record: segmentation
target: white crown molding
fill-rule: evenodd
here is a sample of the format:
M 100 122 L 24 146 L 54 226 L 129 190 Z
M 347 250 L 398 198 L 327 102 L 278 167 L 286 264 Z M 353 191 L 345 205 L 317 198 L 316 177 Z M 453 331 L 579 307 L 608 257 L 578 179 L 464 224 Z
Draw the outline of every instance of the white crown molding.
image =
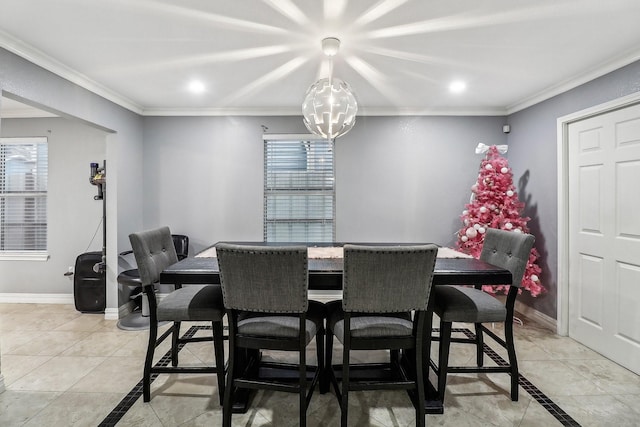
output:
M 280 108 L 267 107 L 259 108 L 144 108 L 122 95 L 114 92 L 64 64 L 5 32 L 0 29 L 0 46 L 17 55 L 41 67 L 121 106 L 142 116 L 302 116 L 301 108 L 284 107 Z M 507 111 L 503 108 L 479 108 L 471 109 L 467 108 L 457 109 L 391 108 L 364 107 L 360 109 L 359 116 L 498 116 L 505 116 Z M 10 117 L 8 112 L 3 112 L 3 117 Z M 17 111 L 13 117 L 20 117 Z
M 179 109 L 147 108 L 142 111 L 142 116 L 302 116 L 301 108 L 286 108 L 199 108 Z M 367 116 L 503 116 L 507 115 L 507 111 L 502 108 L 479 108 L 473 109 L 467 108 L 453 109 L 455 108 L 439 109 L 413 108 L 370 107 L 368 108 L 361 108 L 358 112 L 358 117 Z
M 260 108 L 241 107 L 233 108 L 213 108 L 203 107 L 201 108 L 146 108 L 140 113 L 144 116 L 275 116 L 302 115 L 301 109 L 295 113 L 293 108 L 268 108 L 270 107 Z
M 507 114 L 512 114 L 575 88 L 581 85 L 632 63 L 640 59 L 640 50 L 634 49 L 626 53 L 611 60 L 607 61 L 588 71 L 574 76 L 550 87 L 538 93 L 506 107 Z
M 89 78 L 39 50 L 1 30 L 0 31 L 0 47 L 5 49 L 49 71 L 112 102 L 138 114 L 142 114 L 142 108 L 130 99 L 107 88 Z
M 1 30 L 0 31 L 0 46 L 13 53 L 114 103 L 143 116 L 284 116 L 302 115 L 300 109 L 292 108 L 144 108 L 126 97 L 107 88 L 33 47 Z M 512 114 L 572 89 L 640 59 L 640 51 L 636 49 L 604 63 L 587 72 L 582 73 L 550 87 L 536 94 L 503 108 L 496 107 L 482 108 L 446 108 L 442 109 L 416 108 L 393 108 L 361 107 L 358 116 L 504 116 Z
M 472 108 L 465 107 L 461 108 L 423 108 L 413 107 L 383 108 L 373 107 L 371 108 L 363 107 L 357 115 L 368 116 L 506 116 L 506 110 L 500 107 Z

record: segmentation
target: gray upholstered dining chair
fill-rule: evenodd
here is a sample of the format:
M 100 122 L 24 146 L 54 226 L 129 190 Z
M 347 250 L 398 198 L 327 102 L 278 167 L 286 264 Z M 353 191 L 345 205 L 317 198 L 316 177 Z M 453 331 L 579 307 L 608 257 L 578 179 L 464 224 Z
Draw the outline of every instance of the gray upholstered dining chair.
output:
M 229 326 L 229 362 L 223 408 L 223 426 L 231 427 L 232 405 L 236 389 L 244 388 L 255 389 L 266 389 L 299 394 L 299 426 L 306 426 L 306 411 L 315 387 L 324 369 L 324 325 L 325 309 L 324 304 L 308 300 L 308 269 L 307 248 L 303 246 L 283 247 L 237 245 L 218 243 L 216 248 L 225 307 L 227 311 Z M 264 362 L 256 352 L 263 349 L 298 352 L 299 364 Z M 272 368 L 294 370 L 298 376 L 287 380 L 259 377 L 260 368 Z M 309 366 L 306 362 L 306 347 L 315 337 L 317 347 L 317 366 Z M 239 359 L 248 354 L 253 356 L 240 363 Z M 310 383 L 306 377 L 309 371 L 314 373 Z
M 133 302 L 133 309 L 129 315 L 119 319 L 118 324 L 119 328 L 127 330 L 137 330 L 149 328 L 149 317 L 148 304 L 142 288 L 139 270 L 136 268 L 120 272 L 117 278 L 118 285 L 123 292 L 129 296 L 129 300 Z M 188 257 L 189 251 L 189 237 L 185 235 L 172 234 L 172 238 L 176 252 L 178 261 Z M 127 250 L 118 254 L 122 257 L 133 253 L 133 250 Z
M 217 373 L 219 397 L 221 404 L 224 395 L 225 377 L 223 321 L 224 311 L 220 285 L 189 285 L 177 288 L 158 301 L 156 296 L 155 285 L 159 282 L 161 271 L 178 261 L 175 246 L 168 226 L 155 229 L 133 233 L 129 236 L 144 291 L 149 303 L 150 320 L 149 337 L 143 375 L 143 401 L 148 402 L 151 397 L 150 387 L 152 374 L 169 373 Z M 188 342 L 214 341 L 215 366 L 180 367 L 178 361 L 178 351 Z M 180 327 L 182 321 L 205 321 L 212 323 L 212 336 L 180 336 Z M 170 335 L 172 336 L 171 357 L 171 367 L 161 363 L 153 366 L 154 349 Z M 158 322 L 173 322 L 170 328 L 158 338 Z
M 513 334 L 513 319 L 515 302 L 534 242 L 533 235 L 495 229 L 488 229 L 484 241 L 480 259 L 496 266 L 508 269 L 512 275 L 512 281 L 505 304 L 482 290 L 480 285 L 472 287 L 448 285 L 435 287 L 434 311 L 440 319 L 439 336 L 435 336 L 431 339 L 440 341 L 437 366 L 432 359 L 430 364 L 438 376 L 438 391 L 440 399 L 444 401 L 445 391 L 448 373 L 481 373 L 502 372 L 511 374 L 511 400 L 518 401 L 518 392 L 519 374 Z M 476 367 L 448 367 L 448 361 L 451 342 L 476 344 Z M 484 366 L 483 360 L 484 346 L 483 332 L 490 336 L 507 350 L 509 362 L 507 366 Z M 475 338 L 451 338 L 453 322 L 473 323 L 475 327 Z M 504 339 L 482 324 L 496 322 L 504 323 Z
M 348 392 L 359 390 L 404 389 L 412 391 L 412 398 L 416 411 L 416 426 L 425 426 L 425 396 L 423 370 L 423 360 L 428 360 L 428 355 L 423 355 L 431 333 L 424 328 L 430 325 L 428 309 L 437 250 L 436 245 L 402 246 L 364 246 L 346 244 L 344 250 L 343 300 L 327 303 L 326 367 L 341 408 L 341 426 L 346 427 L 348 423 Z M 350 354 L 356 350 L 390 350 L 389 364 L 350 364 Z M 359 381 L 352 377 L 352 371 L 373 368 L 385 369 L 388 375 L 379 380 L 370 379 Z M 334 335 L 343 345 L 342 365 L 332 365 L 332 348 Z M 409 362 L 409 375 L 405 370 L 402 359 Z M 341 370 L 341 389 L 338 385 L 337 370 Z M 403 357 L 399 357 L 402 349 Z

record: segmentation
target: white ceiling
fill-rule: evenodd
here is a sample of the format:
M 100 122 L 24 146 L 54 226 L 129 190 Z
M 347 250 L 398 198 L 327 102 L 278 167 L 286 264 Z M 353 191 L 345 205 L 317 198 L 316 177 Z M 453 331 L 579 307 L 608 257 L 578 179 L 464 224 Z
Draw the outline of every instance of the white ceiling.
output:
M 330 35 L 342 39 L 342 46 L 334 62 L 334 75 L 352 84 L 362 114 L 502 114 L 513 112 L 640 58 L 640 0 L 326 0 L 47 0 L 0 0 L 0 46 L 20 55 L 130 109 L 143 114 L 298 114 L 307 87 L 328 71 L 320 46 L 321 39 Z M 461 94 L 451 94 L 447 87 L 456 78 L 467 82 L 467 91 Z M 207 89 L 197 96 L 186 89 L 191 79 L 200 79 Z

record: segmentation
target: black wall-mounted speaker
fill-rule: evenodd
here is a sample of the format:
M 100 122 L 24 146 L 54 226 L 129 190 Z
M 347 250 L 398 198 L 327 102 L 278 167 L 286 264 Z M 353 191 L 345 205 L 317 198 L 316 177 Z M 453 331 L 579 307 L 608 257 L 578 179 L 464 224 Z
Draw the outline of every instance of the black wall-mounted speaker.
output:
M 104 312 L 106 305 L 106 284 L 105 279 L 106 273 L 102 270 L 95 272 L 94 266 L 102 261 L 102 252 L 88 252 L 79 255 L 76 260 L 74 275 L 74 294 L 75 306 L 78 311 L 89 313 L 99 313 Z

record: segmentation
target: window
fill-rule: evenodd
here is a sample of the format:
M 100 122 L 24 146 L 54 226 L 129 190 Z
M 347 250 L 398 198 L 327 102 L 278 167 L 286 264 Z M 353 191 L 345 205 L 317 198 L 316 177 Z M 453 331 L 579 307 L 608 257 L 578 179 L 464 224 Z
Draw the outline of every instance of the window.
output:
M 321 140 L 311 135 L 264 135 L 264 156 L 265 162 L 264 175 L 264 240 L 268 242 L 331 242 L 335 240 L 335 200 L 333 146 L 332 141 Z
M 45 255 L 47 248 L 47 192 L 48 170 L 48 149 L 47 138 L 43 137 L 36 138 L 0 138 L 0 256 L 40 256 Z

